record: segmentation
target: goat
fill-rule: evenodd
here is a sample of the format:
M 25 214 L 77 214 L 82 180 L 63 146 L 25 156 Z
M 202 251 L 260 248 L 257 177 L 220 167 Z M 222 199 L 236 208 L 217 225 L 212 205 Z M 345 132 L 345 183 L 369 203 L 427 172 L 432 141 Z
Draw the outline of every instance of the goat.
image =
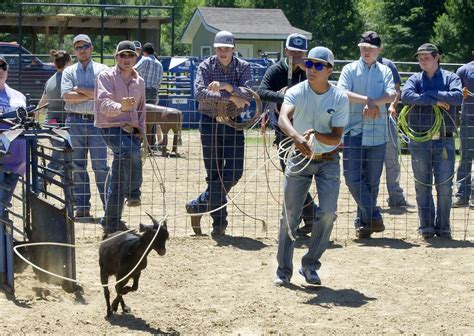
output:
M 171 129 L 174 134 L 173 138 L 172 153 L 178 157 L 177 146 L 182 144 L 181 136 L 182 120 L 182 113 L 180 110 L 151 104 L 146 104 L 146 122 L 148 125 L 155 124 L 160 125 L 162 132 L 163 137 L 161 141 L 157 145 L 161 151 L 163 156 L 168 156 L 167 150 L 168 140 L 168 133 Z
M 165 222 L 160 226 L 159 222 L 147 213 L 147 215 L 153 220 L 153 225 L 148 225 L 140 224 L 140 229 L 141 235 L 133 232 L 123 234 L 119 235 L 122 232 L 116 232 L 107 236 L 108 240 L 102 242 L 99 248 L 99 255 L 100 275 L 107 307 L 107 317 L 110 317 L 118 308 L 119 302 L 123 312 L 128 313 L 132 310 L 124 303 L 123 296 L 129 292 L 137 290 L 141 271 L 147 267 L 147 257 L 152 248 L 161 256 L 165 255 L 166 251 L 166 242 L 169 237 L 167 227 Z M 115 285 L 117 296 L 110 305 L 110 295 L 108 287 L 108 277 L 115 275 L 116 280 L 120 280 L 128 274 L 139 261 L 144 254 L 144 258 L 135 270 L 127 277 Z M 148 251 L 146 250 L 155 235 L 158 229 L 159 230 L 156 238 Z M 133 281 L 132 286 L 125 286 L 131 278 Z M 112 238 L 118 235 L 120 236 Z

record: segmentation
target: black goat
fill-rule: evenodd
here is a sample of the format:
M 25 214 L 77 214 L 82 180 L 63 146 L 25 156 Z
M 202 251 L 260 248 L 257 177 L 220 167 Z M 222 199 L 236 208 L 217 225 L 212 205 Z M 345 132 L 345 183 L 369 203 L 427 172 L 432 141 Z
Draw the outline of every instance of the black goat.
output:
M 108 240 L 101 243 L 99 250 L 99 259 L 101 283 L 104 285 L 104 292 L 107 308 L 107 316 L 111 316 L 113 312 L 117 312 L 119 302 L 123 311 L 127 313 L 131 311 L 129 307 L 124 304 L 123 296 L 129 292 L 137 290 L 141 271 L 147 267 L 147 257 L 152 248 L 161 256 L 165 255 L 166 251 L 166 242 L 169 237 L 166 222 L 160 226 L 157 220 L 148 214 L 153 221 L 153 225 L 148 225 L 140 224 L 139 231 L 143 234 L 129 233 L 123 234 L 116 238 L 111 238 L 121 233 L 118 231 L 107 236 Z M 108 287 L 108 279 L 111 275 L 115 275 L 116 280 L 120 280 L 128 274 L 139 261 L 144 254 L 144 258 L 135 270 L 126 278 L 115 285 L 117 296 L 110 305 L 110 295 Z M 155 235 L 159 229 L 157 236 L 147 253 L 146 250 Z M 125 286 L 131 278 L 133 281 L 132 286 Z

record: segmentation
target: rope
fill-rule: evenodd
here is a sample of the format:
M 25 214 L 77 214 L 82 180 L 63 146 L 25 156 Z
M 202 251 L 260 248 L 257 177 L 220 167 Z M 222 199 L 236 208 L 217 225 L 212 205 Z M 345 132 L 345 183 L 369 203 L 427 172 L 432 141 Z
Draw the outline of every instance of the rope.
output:
M 435 115 L 435 120 L 431 128 L 427 130 L 423 131 L 415 131 L 409 126 L 407 118 L 409 113 L 411 112 L 415 105 L 405 105 L 402 109 L 399 115 L 398 122 L 401 131 L 411 140 L 418 142 L 424 142 L 429 141 L 438 136 L 439 138 L 440 131 L 442 126 L 446 127 L 445 126 L 443 116 L 443 111 L 440 107 L 436 106 L 432 107 L 434 111 Z
M 40 271 L 49 275 L 63 280 L 68 281 L 79 284 L 80 283 L 87 284 L 78 280 L 62 276 L 46 270 L 38 266 L 29 260 L 24 257 L 18 250 L 18 248 L 26 247 L 31 246 L 56 246 L 76 248 L 76 245 L 72 244 L 61 243 L 51 242 L 40 242 L 38 243 L 29 243 L 18 245 L 13 248 L 15 254 L 25 262 L 30 265 L 34 268 Z M 162 226 L 161 222 L 160 222 L 157 229 L 155 234 L 139 260 L 129 273 L 120 279 L 110 284 L 95 284 L 93 283 L 88 285 L 91 287 L 108 287 L 109 285 L 114 286 L 119 283 L 127 279 L 137 268 L 141 263 L 147 254 L 156 238 L 157 237 Z M 130 232 L 135 230 L 130 228 L 130 230 L 124 231 L 112 237 L 107 238 L 100 243 L 113 239 Z M 163 221 L 167 219 L 166 215 Z
M 244 130 L 256 124 L 258 121 L 262 112 L 262 102 L 259 95 L 251 89 L 247 87 L 239 87 L 248 93 L 252 96 L 256 103 L 256 107 L 255 114 L 252 118 L 245 122 L 239 123 L 235 122 L 227 113 L 227 107 L 229 103 L 227 102 L 222 102 L 218 104 L 218 109 L 216 119 L 219 123 L 225 124 L 238 130 Z M 243 109 L 237 109 L 238 111 Z

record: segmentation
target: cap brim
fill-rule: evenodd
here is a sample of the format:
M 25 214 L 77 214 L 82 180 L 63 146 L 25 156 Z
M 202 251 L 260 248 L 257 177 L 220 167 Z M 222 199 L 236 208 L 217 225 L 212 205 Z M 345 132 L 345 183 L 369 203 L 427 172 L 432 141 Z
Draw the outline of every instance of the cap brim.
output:
M 214 48 L 223 47 L 227 47 L 234 48 L 234 45 L 230 44 L 220 43 L 214 43 Z
M 371 43 L 362 42 L 358 44 L 358 47 L 367 47 L 375 49 L 380 47 L 379 46 L 370 44 Z
M 119 51 L 115 54 L 121 54 L 127 52 L 131 52 L 135 54 L 136 56 L 137 54 L 135 50 L 125 49 L 120 51 Z
M 412 56 L 416 58 L 419 54 L 431 54 L 436 51 L 419 51 L 417 52 Z
M 301 49 L 288 46 L 286 46 L 286 49 L 292 51 L 296 51 L 307 52 L 307 49 Z

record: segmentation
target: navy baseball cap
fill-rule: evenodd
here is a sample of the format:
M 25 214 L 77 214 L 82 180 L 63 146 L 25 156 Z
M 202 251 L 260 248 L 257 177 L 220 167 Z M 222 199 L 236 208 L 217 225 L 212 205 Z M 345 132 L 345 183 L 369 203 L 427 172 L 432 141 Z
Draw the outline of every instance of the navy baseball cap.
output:
M 309 52 L 306 58 L 303 59 L 308 60 L 320 62 L 321 62 L 325 64 L 330 64 L 333 68 L 334 64 L 334 56 L 331 50 L 325 47 L 319 46 L 312 48 Z
M 286 49 L 293 51 L 301 51 L 306 52 L 308 49 L 308 42 L 307 38 L 303 35 L 298 33 L 295 33 L 288 36 L 285 45 Z
M 125 52 L 132 52 L 136 54 L 135 48 L 135 44 L 131 41 L 128 41 L 127 40 L 119 42 L 116 48 L 116 53 L 117 55 L 122 53 Z
M 377 33 L 373 31 L 368 31 L 363 33 L 359 41 L 358 47 L 362 47 L 379 48 L 381 47 L 381 40 Z

